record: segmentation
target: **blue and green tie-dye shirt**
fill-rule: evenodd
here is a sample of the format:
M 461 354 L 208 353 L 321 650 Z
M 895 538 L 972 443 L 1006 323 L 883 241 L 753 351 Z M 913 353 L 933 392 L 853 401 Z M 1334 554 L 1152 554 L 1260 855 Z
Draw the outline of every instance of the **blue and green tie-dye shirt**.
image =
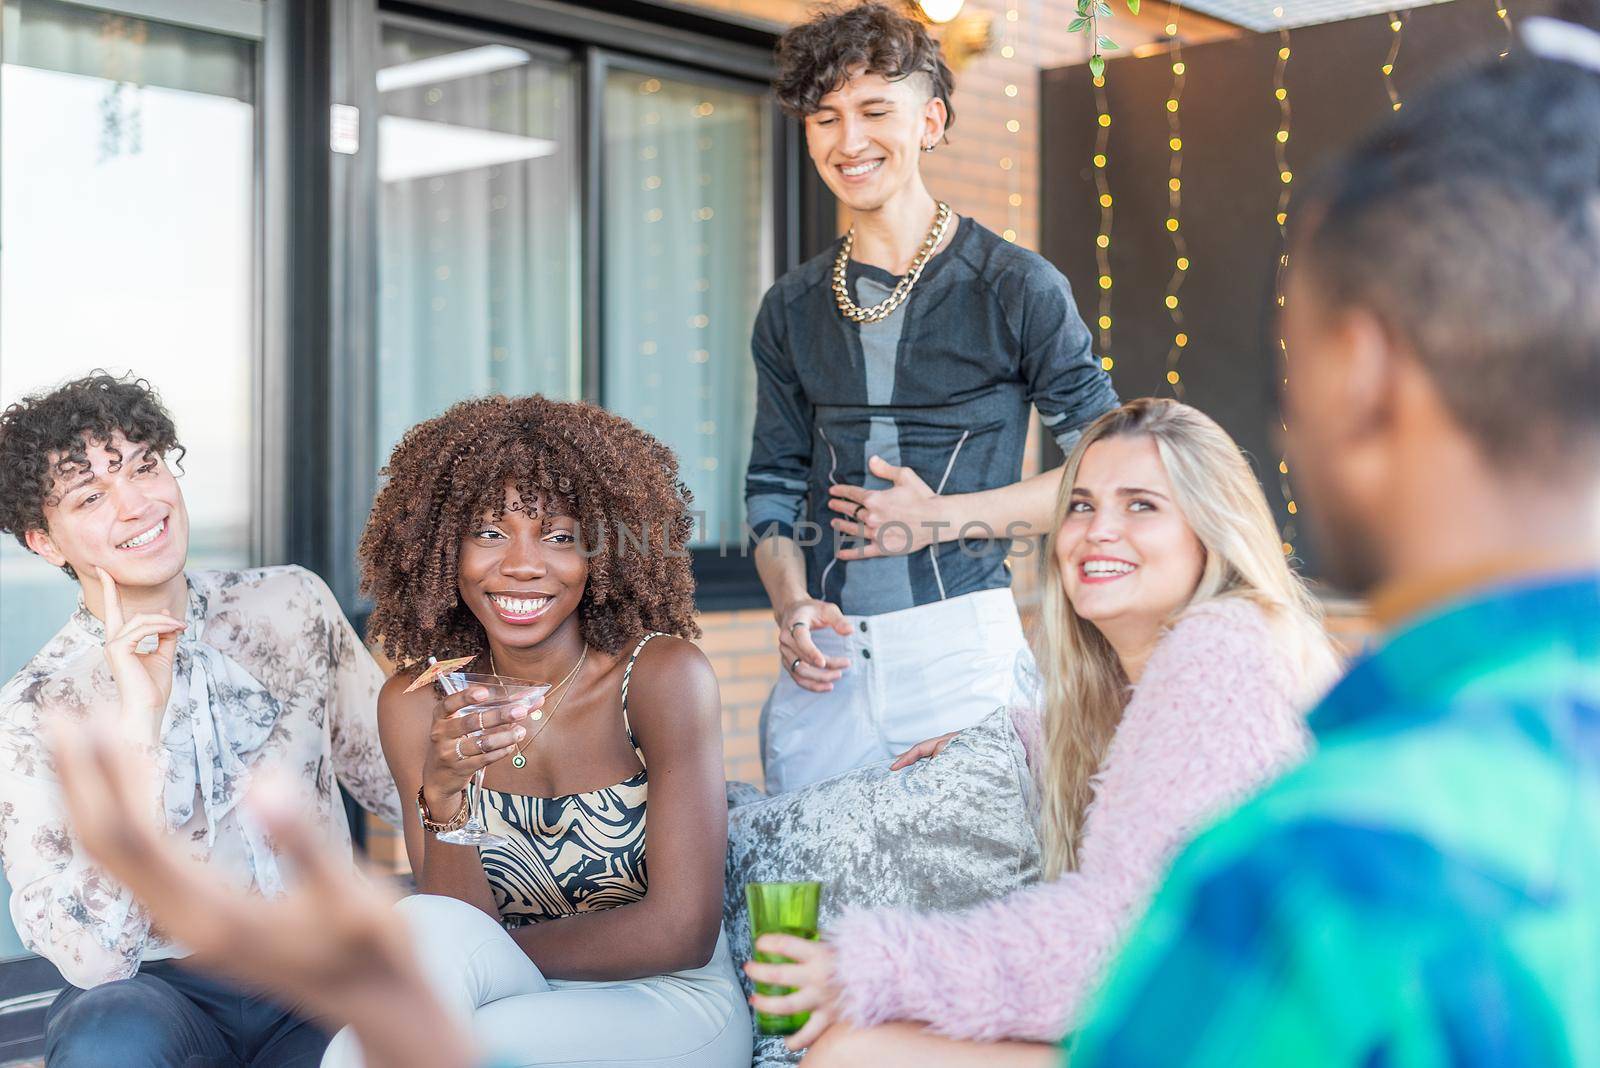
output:
M 1186 849 L 1119 961 L 1071 1049 L 1071 1068 L 1160 1066 L 1527 1066 L 1600 1065 L 1600 573 L 1586 573 L 1483 591 L 1409 627 L 1355 667 L 1311 715 L 1319 747 L 1316 756 Z

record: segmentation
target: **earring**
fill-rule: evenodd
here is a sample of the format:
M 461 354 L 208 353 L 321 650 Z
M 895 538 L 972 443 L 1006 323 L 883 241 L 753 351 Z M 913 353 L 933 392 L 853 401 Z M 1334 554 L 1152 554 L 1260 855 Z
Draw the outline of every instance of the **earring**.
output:
M 921 151 L 924 153 L 932 153 L 935 149 L 936 146 L 932 144 L 925 144 L 921 146 Z

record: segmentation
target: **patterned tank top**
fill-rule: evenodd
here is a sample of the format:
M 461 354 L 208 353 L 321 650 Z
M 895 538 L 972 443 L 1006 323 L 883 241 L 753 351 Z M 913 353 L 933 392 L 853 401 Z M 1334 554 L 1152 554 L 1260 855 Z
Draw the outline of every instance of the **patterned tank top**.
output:
M 509 839 L 505 846 L 480 848 L 480 859 L 504 926 L 514 927 L 583 912 L 600 911 L 641 900 L 646 892 L 645 844 L 647 779 L 644 757 L 628 722 L 628 689 L 634 664 L 646 643 L 660 633 L 652 631 L 637 643 L 625 668 L 621 687 L 622 723 L 642 767 L 639 772 L 616 785 L 581 793 L 548 798 L 483 789 L 484 820 L 490 830 Z

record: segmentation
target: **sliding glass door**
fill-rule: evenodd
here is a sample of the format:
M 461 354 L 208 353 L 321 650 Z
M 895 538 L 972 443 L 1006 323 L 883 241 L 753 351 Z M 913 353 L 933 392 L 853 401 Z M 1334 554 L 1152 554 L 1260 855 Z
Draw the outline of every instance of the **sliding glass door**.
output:
M 497 392 L 574 398 L 581 394 L 579 334 L 579 155 L 577 69 L 570 55 L 503 38 L 395 20 L 382 30 L 382 65 L 376 76 L 382 109 L 378 132 L 378 338 L 375 454 L 381 464 L 406 428 L 464 398 Z

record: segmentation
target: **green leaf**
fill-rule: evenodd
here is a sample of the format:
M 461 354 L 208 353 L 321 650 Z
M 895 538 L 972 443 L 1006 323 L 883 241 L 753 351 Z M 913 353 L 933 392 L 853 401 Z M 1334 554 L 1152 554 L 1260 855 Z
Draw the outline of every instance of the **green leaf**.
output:
M 1140 0 L 1127 0 L 1127 6 L 1130 13 L 1136 16 L 1139 12 L 1140 8 Z
M 1074 33 L 1083 29 L 1088 25 L 1089 21 L 1086 17 L 1080 17 L 1073 20 L 1068 27 L 1068 31 Z
M 1102 56 L 1097 53 L 1090 57 L 1088 64 L 1092 75 L 1096 77 L 1104 76 L 1105 62 Z
M 1077 0 L 1076 7 L 1076 13 L 1081 17 L 1088 17 L 1090 13 L 1090 6 L 1093 0 Z
M 1103 34 L 1098 37 L 1098 44 L 1099 48 L 1107 51 L 1112 51 L 1119 50 L 1119 46 L 1111 39 Z
M 1108 4 L 1103 0 L 1098 0 L 1095 4 L 1098 13 L 1101 17 L 1112 18 L 1112 12 Z

